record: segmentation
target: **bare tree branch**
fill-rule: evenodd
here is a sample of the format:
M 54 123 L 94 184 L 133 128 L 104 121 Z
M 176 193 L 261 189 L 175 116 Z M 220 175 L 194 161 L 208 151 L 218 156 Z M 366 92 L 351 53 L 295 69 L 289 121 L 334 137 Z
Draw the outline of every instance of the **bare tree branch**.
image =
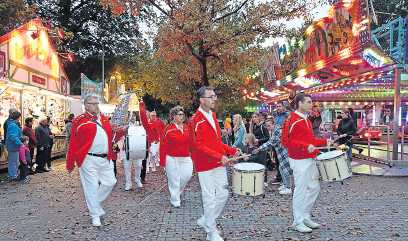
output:
M 248 2 L 250 0 L 244 0 L 236 9 L 220 17 L 216 18 L 213 22 L 216 22 L 223 19 L 228 17 L 239 12 Z

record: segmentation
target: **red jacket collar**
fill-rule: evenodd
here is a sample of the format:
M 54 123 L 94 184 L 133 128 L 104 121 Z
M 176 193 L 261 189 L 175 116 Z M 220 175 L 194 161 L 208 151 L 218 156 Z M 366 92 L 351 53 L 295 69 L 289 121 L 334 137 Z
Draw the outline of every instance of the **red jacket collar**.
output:
M 218 124 L 218 121 L 214 112 L 212 112 L 212 116 L 214 120 L 215 124 L 216 130 L 215 130 L 214 129 L 207 118 L 206 117 L 201 111 L 200 112 L 198 109 L 196 113 L 198 118 L 201 119 L 205 120 L 207 123 L 211 128 L 211 129 L 215 131 L 217 135 L 220 136 L 221 136 L 221 131 Z

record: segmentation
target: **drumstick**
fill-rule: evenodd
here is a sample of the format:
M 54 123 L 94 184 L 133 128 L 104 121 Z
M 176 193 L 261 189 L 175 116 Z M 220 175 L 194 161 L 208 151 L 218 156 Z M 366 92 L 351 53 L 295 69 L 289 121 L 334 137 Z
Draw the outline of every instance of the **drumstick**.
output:
M 319 150 L 326 149 L 333 149 L 337 148 L 333 146 L 334 147 L 328 146 L 325 146 L 321 147 L 317 147 L 315 148 Z
M 242 159 L 252 156 L 249 154 L 242 154 L 242 155 L 235 157 L 229 158 L 229 162 L 234 162 L 239 160 Z

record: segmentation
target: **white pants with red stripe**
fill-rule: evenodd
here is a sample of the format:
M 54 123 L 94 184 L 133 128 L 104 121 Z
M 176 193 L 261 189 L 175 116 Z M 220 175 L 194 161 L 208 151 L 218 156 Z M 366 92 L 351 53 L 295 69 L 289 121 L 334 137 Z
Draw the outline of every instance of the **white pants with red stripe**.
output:
M 178 157 L 166 156 L 166 171 L 168 182 L 168 186 L 171 198 L 170 197 L 170 201 L 173 206 L 180 206 L 180 196 L 191 177 L 193 169 L 193 165 L 191 157 Z
M 219 167 L 208 171 L 198 172 L 198 175 L 202 193 L 202 197 L 205 225 L 209 232 L 214 232 L 216 229 L 216 220 L 221 214 L 225 206 L 228 199 L 229 192 L 228 191 L 228 185 L 227 172 L 225 167 Z
M 114 174 L 113 167 L 113 162 L 101 157 L 91 156 L 87 155 L 82 165 L 79 169 L 80 178 L 82 185 L 86 202 L 88 207 L 90 216 L 93 217 L 98 217 L 104 215 L 105 213 L 101 205 L 101 204 L 108 196 L 112 190 L 117 181 Z
M 311 158 L 307 159 L 296 160 L 289 158 L 290 165 L 292 169 L 295 183 L 295 187 L 293 197 L 293 225 L 297 225 L 303 223 L 304 219 L 310 219 L 312 209 L 320 191 L 319 174 L 316 164 L 315 160 Z

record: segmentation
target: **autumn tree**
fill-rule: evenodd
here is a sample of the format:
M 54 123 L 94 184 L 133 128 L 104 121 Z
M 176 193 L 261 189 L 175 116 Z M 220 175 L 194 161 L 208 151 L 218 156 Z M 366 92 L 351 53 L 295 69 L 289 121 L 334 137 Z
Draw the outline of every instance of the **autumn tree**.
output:
M 192 0 L 188 1 L 176 0 L 104 0 L 103 4 L 111 8 L 116 13 L 127 13 L 129 6 L 134 13 L 149 12 L 153 15 L 159 14 L 158 18 L 151 17 L 158 25 L 158 32 L 155 42 L 159 56 L 169 63 L 191 57 L 190 66 L 199 68 L 200 74 L 192 78 L 199 85 L 208 85 L 217 74 L 210 69 L 213 65 L 222 66 L 225 70 L 233 60 L 237 49 L 243 49 L 265 38 L 282 34 L 284 30 L 282 22 L 299 17 L 305 16 L 306 10 L 306 2 L 297 0 L 260 1 L 248 0 L 237 1 L 233 0 Z
M 292 19 L 305 17 L 310 2 L 294 0 L 263 1 L 245 0 L 240 1 L 232 0 L 142 0 L 102 0 L 103 5 L 110 8 L 117 14 L 126 14 L 130 11 L 137 14 L 142 13 L 149 16 L 149 27 L 157 30 L 154 36 L 154 53 L 147 69 L 149 78 L 140 80 L 146 82 L 146 87 L 150 93 L 167 101 L 174 102 L 190 102 L 195 90 L 202 85 L 211 85 L 225 91 L 221 91 L 225 99 L 232 100 L 241 96 L 234 90 L 239 90 L 244 84 L 242 80 L 249 74 L 248 70 L 262 65 L 262 49 L 261 44 L 265 38 L 281 35 L 285 32 L 284 22 Z
M 144 51 L 146 43 L 144 42 L 139 29 L 139 22 L 143 15 L 122 14 L 119 16 L 113 14 L 110 10 L 105 8 L 101 5 L 99 0 L 30 0 L 30 4 L 36 7 L 38 15 L 45 21 L 49 22 L 53 26 L 61 27 L 66 32 L 66 38 L 58 47 L 60 52 L 74 52 L 77 60 L 73 63 L 66 63 L 65 68 L 72 82 L 71 85 L 73 93 L 79 94 L 80 90 L 80 73 L 84 73 L 92 79 L 101 79 L 102 74 L 102 52 L 104 52 L 105 72 L 105 77 L 108 78 L 111 71 L 122 61 L 122 65 L 127 63 L 121 59 L 129 59 Z

